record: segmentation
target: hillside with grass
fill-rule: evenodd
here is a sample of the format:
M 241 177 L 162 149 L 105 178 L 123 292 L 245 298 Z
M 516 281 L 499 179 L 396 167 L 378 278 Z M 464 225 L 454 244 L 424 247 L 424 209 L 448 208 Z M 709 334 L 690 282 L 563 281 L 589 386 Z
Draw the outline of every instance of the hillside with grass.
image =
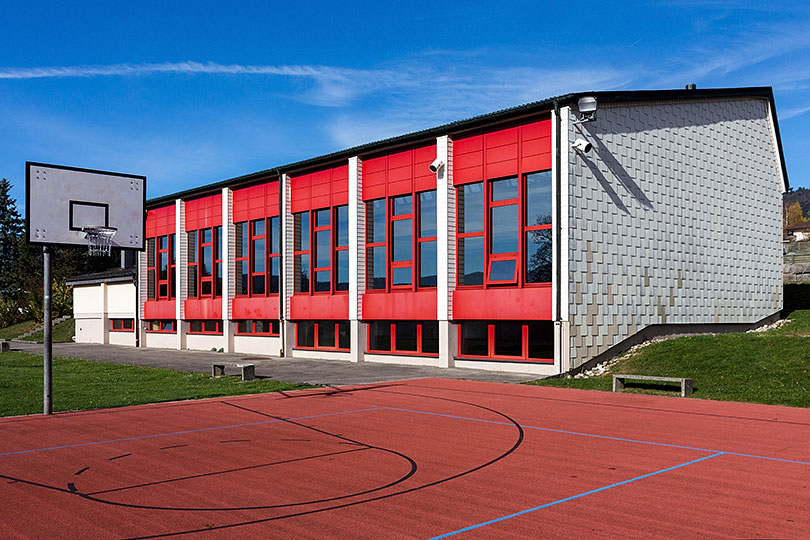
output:
M 772 330 L 737 334 L 705 335 L 668 339 L 638 347 L 618 357 L 606 373 L 594 377 L 545 379 L 528 383 L 537 385 L 612 391 L 612 373 L 681 377 L 691 377 L 694 381 L 694 398 L 734 401 L 801 407 L 810 407 L 810 310 L 795 310 L 787 318 L 787 322 Z M 678 395 L 678 387 L 658 384 L 646 384 L 627 380 L 627 391 L 671 395 Z

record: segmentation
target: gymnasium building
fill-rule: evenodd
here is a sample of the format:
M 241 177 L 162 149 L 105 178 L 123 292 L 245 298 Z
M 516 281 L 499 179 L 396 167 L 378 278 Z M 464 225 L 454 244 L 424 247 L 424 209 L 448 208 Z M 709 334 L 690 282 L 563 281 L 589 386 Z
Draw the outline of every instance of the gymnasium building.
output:
M 136 268 L 73 279 L 76 340 L 170 349 L 220 350 L 261 355 L 465 367 L 553 375 L 588 365 L 648 337 L 663 334 L 747 329 L 777 317 L 782 306 L 782 194 L 788 186 L 771 87 L 697 90 L 692 84 L 683 90 L 595 92 L 568 94 L 147 200 L 146 250 L 137 254 Z

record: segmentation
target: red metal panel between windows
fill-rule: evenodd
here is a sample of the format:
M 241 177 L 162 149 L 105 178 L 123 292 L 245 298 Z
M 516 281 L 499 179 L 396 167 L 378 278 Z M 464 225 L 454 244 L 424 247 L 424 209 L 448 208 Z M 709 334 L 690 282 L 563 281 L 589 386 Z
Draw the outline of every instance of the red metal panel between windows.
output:
M 218 194 L 188 201 L 185 204 L 185 230 L 190 231 L 218 226 L 222 225 L 222 198 L 221 194 Z
M 547 169 L 551 167 L 551 119 L 547 118 L 542 120 L 519 126 L 494 130 L 457 139 L 453 144 L 454 186 L 490 179 L 516 175 L 520 172 Z
M 399 195 L 420 191 L 435 189 L 436 185 L 435 173 L 430 171 L 429 166 L 436 156 L 436 148 L 434 143 L 429 145 L 410 149 L 369 159 L 363 162 L 363 200 L 368 200 Z
M 426 291 L 406 292 L 393 292 L 386 294 L 364 294 L 362 298 L 363 318 L 369 320 L 431 320 L 437 318 L 436 295 L 435 289 Z
M 233 191 L 233 219 L 234 223 L 252 220 L 261 219 L 265 217 L 278 215 L 279 202 L 278 197 L 279 192 L 278 187 L 278 181 L 273 180 L 266 183 Z
M 552 300 L 551 285 L 537 287 L 525 288 L 467 289 L 458 289 L 453 292 L 453 319 L 461 320 L 551 320 Z M 364 303 L 364 317 L 366 316 Z
M 348 164 L 323 170 L 291 178 L 291 212 L 295 213 L 315 209 L 346 204 L 348 203 Z
M 176 229 L 176 213 L 175 204 L 169 206 L 148 210 L 146 220 L 146 238 L 166 235 L 175 233 Z
M 235 297 L 232 302 L 232 317 L 234 320 L 245 319 L 278 319 L 279 313 L 279 306 L 278 295 L 270 297 Z
M 165 300 L 163 301 L 151 301 L 145 302 L 143 306 L 144 310 L 144 319 L 148 320 L 155 319 L 175 319 L 176 315 L 176 300 Z
M 193 298 L 186 300 L 184 306 L 186 319 L 222 319 L 222 298 Z M 148 317 L 151 318 L 160 318 L 158 317 Z
M 348 319 L 349 307 L 349 298 L 347 294 L 321 295 L 302 295 L 293 295 L 290 300 L 290 318 L 296 320 L 329 319 L 344 320 Z

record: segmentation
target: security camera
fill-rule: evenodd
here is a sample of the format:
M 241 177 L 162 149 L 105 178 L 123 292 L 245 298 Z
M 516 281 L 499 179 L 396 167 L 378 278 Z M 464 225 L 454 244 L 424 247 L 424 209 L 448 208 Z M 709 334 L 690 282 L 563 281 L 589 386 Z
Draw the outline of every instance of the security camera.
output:
M 586 153 L 590 152 L 592 148 L 592 144 L 584 139 L 582 138 L 577 138 L 572 144 L 572 146 L 577 152 Z
M 430 165 L 429 167 L 431 171 L 435 173 L 436 172 L 441 168 L 444 166 L 444 161 L 440 158 L 436 158 Z

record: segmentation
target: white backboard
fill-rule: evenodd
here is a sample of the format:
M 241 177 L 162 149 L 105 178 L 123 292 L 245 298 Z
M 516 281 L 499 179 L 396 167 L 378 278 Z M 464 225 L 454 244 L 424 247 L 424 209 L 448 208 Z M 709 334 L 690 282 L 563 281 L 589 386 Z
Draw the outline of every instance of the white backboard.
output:
M 112 248 L 144 250 L 145 225 L 144 212 L 146 187 L 146 178 L 141 176 L 30 162 L 26 162 L 26 238 L 30 244 L 87 246 L 82 227 L 113 227 L 118 230 L 112 240 Z

